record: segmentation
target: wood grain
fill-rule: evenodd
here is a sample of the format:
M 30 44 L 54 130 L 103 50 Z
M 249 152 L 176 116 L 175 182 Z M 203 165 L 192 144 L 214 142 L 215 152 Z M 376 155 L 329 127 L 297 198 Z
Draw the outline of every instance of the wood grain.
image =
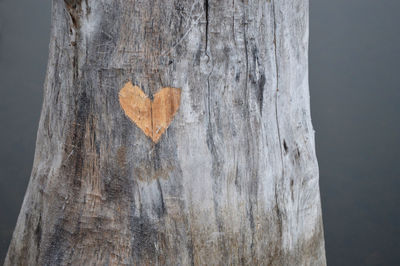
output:
M 179 108 L 180 102 L 180 96 L 181 92 L 180 89 L 167 87 L 162 89 L 153 96 L 154 100 L 152 101 L 148 98 L 138 86 L 133 86 L 131 82 L 128 82 L 121 90 L 119 94 L 119 100 L 122 108 L 127 116 L 149 137 L 156 143 L 157 143 L 172 121 Z

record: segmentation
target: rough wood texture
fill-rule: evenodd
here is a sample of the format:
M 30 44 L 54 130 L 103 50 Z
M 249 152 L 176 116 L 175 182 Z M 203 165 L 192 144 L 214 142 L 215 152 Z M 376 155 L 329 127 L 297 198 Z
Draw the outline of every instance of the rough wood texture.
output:
M 308 0 L 232 0 L 226 1 L 140 0 L 54 0 L 49 61 L 32 175 L 6 260 L 5 265 L 235 265 L 325 265 L 323 233 L 313 130 L 310 118 L 308 83 Z M 119 102 L 119 92 L 129 80 L 150 97 L 163 87 L 179 88 L 181 92 L 180 106 L 172 122 L 156 144 L 126 116 Z

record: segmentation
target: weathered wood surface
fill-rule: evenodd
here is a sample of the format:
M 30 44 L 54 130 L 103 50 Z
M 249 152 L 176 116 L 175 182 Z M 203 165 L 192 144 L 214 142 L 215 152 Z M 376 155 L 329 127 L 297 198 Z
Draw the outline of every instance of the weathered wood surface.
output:
M 183 1 L 185 0 L 53 0 L 51 42 L 42 113 L 38 133 L 33 171 L 6 260 L 5 265 L 229 265 L 233 264 L 262 265 L 325 265 L 325 256 L 313 129 L 310 118 L 308 82 L 308 0 Z M 156 143 L 127 117 L 119 102 L 119 92 L 129 80 L 151 98 L 162 87 L 180 88 L 181 92 L 180 108 L 168 128 Z

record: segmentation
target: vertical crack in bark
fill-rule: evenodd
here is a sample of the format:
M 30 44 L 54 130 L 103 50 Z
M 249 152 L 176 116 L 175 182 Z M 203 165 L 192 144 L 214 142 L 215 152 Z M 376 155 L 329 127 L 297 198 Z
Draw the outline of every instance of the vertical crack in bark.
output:
M 245 80 L 245 94 L 246 110 L 247 120 L 249 131 L 245 132 L 248 134 L 251 133 L 250 111 L 249 98 L 248 79 L 249 81 L 249 67 L 248 48 L 247 29 L 248 21 L 247 6 L 244 6 L 243 29 L 244 48 L 245 52 L 245 64 L 246 68 L 245 73 L 246 71 Z M 251 233 L 251 246 L 252 254 L 254 257 L 253 251 L 255 235 L 255 227 L 253 211 L 253 203 L 251 197 L 254 191 L 252 191 L 252 184 L 250 185 L 249 202 L 249 218 Z M 251 143 L 249 142 L 250 138 L 248 136 L 247 141 L 248 149 L 250 150 Z M 250 176 L 253 178 L 253 175 Z
M 211 120 L 212 118 L 212 100 L 211 93 L 210 78 L 214 70 L 214 65 L 211 61 L 211 70 L 207 76 L 207 107 L 208 115 L 207 138 L 207 145 L 211 155 L 213 157 L 212 164 L 212 171 L 213 183 L 212 187 L 213 191 L 213 200 L 215 220 L 218 232 L 223 232 L 223 222 L 220 218 L 219 211 L 220 205 L 218 199 L 219 193 L 220 191 L 218 182 L 221 175 L 220 162 L 220 157 L 215 143 L 214 136 L 213 124 Z M 207 64 L 209 64 L 211 59 L 209 52 L 211 52 L 210 45 L 208 44 L 209 38 L 208 39 L 209 27 L 209 0 L 204 0 L 204 7 L 206 19 L 206 39 L 205 54 L 207 57 Z M 218 241 L 220 244 L 222 252 L 226 253 L 226 249 L 225 244 L 223 240 L 219 234 Z M 224 255 L 227 256 L 227 254 Z
M 64 0 L 65 6 L 68 13 L 71 19 L 70 32 L 72 34 L 73 40 L 70 42 L 73 47 L 73 56 L 72 60 L 73 74 L 73 82 L 75 88 L 77 84 L 76 84 L 79 74 L 79 46 L 78 41 L 80 41 L 81 34 L 80 29 L 81 25 L 80 18 L 82 12 L 81 7 L 82 0 Z
M 212 171 L 213 183 L 212 187 L 213 191 L 213 202 L 215 219 L 218 230 L 218 232 L 223 232 L 223 220 L 221 219 L 219 214 L 220 206 L 218 198 L 220 192 L 219 177 L 221 177 L 221 171 L 220 166 L 221 168 L 220 158 L 214 139 L 214 133 L 213 126 L 211 120 L 211 109 L 212 101 L 211 96 L 210 77 L 213 73 L 214 65 L 211 70 L 207 77 L 208 101 L 208 117 L 207 140 L 207 145 L 212 157 L 213 157 L 212 164 Z M 224 257 L 228 256 L 226 246 L 225 248 L 225 243 L 221 237 L 221 235 L 218 235 L 218 241 L 221 246 L 221 250 L 224 254 Z
M 160 195 L 160 201 L 161 205 L 159 209 L 159 213 L 158 214 L 160 218 L 164 216 L 166 214 L 166 210 L 165 206 L 163 193 L 161 185 L 160 180 L 161 179 L 157 178 L 157 185 Z
M 233 39 L 236 47 L 235 29 L 235 0 L 233 0 L 232 3 L 233 14 L 232 15 L 232 31 Z
M 243 30 L 244 38 L 244 42 L 245 54 L 246 72 L 245 80 L 245 84 L 246 102 L 248 99 L 248 77 L 249 73 L 248 60 L 248 55 L 247 32 L 246 33 L 247 25 L 247 21 L 245 17 L 244 26 L 244 32 Z
M 80 13 L 81 3 L 83 1 L 79 0 L 64 0 L 65 5 L 68 12 L 71 18 L 74 28 L 78 28 L 80 23 L 80 16 L 79 18 Z
M 205 44 L 205 52 L 208 57 L 208 51 L 207 53 L 208 47 L 208 39 L 209 23 L 209 4 L 208 0 L 204 0 L 204 7 L 206 20 L 205 31 L 205 39 L 206 37 Z
M 284 169 L 283 155 L 282 144 L 279 122 L 278 109 L 278 103 L 279 81 L 279 70 L 277 52 L 277 33 L 276 35 L 277 29 L 275 4 L 275 0 L 273 0 L 272 3 L 272 7 L 274 26 L 274 42 L 273 40 L 274 46 L 275 59 L 276 75 L 276 81 L 275 104 L 275 112 L 279 145 L 280 150 L 281 164 L 282 171 L 281 174 L 281 180 L 283 180 L 285 174 Z M 278 224 L 280 232 L 280 236 L 282 237 L 282 214 L 278 204 L 277 185 L 276 183 L 275 186 L 275 193 L 276 209 L 278 220 L 279 218 Z

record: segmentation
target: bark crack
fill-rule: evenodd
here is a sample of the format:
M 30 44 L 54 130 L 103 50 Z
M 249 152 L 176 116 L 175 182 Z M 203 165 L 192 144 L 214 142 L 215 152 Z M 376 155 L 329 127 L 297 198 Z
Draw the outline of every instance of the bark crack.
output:
M 246 30 L 247 22 L 245 19 L 244 24 L 244 32 L 243 30 L 244 38 L 244 43 L 245 53 L 246 69 L 245 86 L 246 98 L 246 102 L 248 99 L 248 77 L 249 73 L 248 60 L 248 52 L 247 35 Z
M 276 74 L 276 81 L 275 104 L 275 115 L 277 127 L 278 138 L 280 151 L 281 163 L 281 180 L 283 180 L 285 174 L 284 169 L 283 155 L 282 144 L 280 129 L 279 122 L 278 107 L 278 103 L 279 81 L 279 69 L 277 53 L 277 33 L 276 35 L 277 29 L 275 4 L 275 0 L 273 0 L 272 3 L 272 7 L 274 26 L 274 41 L 273 39 L 274 47 L 275 60 Z M 282 236 L 282 214 L 279 207 L 278 202 L 277 186 L 275 183 L 275 194 L 276 208 L 277 216 L 279 220 L 278 224 L 280 232 L 281 238 Z
M 233 14 L 232 15 L 232 31 L 233 39 L 236 47 L 235 29 L 235 0 L 233 0 L 232 3 Z
M 157 178 L 157 185 L 160 195 L 160 203 L 161 205 L 159 209 L 159 214 L 158 212 L 159 217 L 161 217 L 165 215 L 166 214 L 166 210 L 164 201 L 164 197 L 161 185 L 160 180 L 161 179 Z
M 208 0 L 204 0 L 204 7 L 206 20 L 205 31 L 205 52 L 207 55 L 208 57 L 207 49 L 208 51 L 208 40 L 209 24 L 209 4 Z
M 248 134 L 252 132 L 251 130 L 252 126 L 251 127 L 250 111 L 249 98 L 250 98 L 248 85 L 249 77 L 249 68 L 248 43 L 247 28 L 249 21 L 247 10 L 247 6 L 246 5 L 244 10 L 243 25 L 243 36 L 245 56 L 245 73 L 246 71 L 245 78 L 245 93 L 246 111 L 247 121 L 249 129 L 246 133 Z M 249 209 L 248 211 L 249 215 L 249 219 L 251 231 L 251 242 L 250 246 L 253 251 L 255 239 L 255 226 L 254 219 L 253 202 L 251 198 L 252 193 L 249 193 Z M 250 141 L 251 137 L 248 137 L 247 144 L 250 152 L 251 146 Z M 250 192 L 255 192 L 253 196 L 257 197 L 257 192 L 250 188 Z M 249 182 L 253 183 L 252 180 Z M 254 186 L 252 184 L 250 187 Z M 254 255 L 252 250 L 253 257 Z

